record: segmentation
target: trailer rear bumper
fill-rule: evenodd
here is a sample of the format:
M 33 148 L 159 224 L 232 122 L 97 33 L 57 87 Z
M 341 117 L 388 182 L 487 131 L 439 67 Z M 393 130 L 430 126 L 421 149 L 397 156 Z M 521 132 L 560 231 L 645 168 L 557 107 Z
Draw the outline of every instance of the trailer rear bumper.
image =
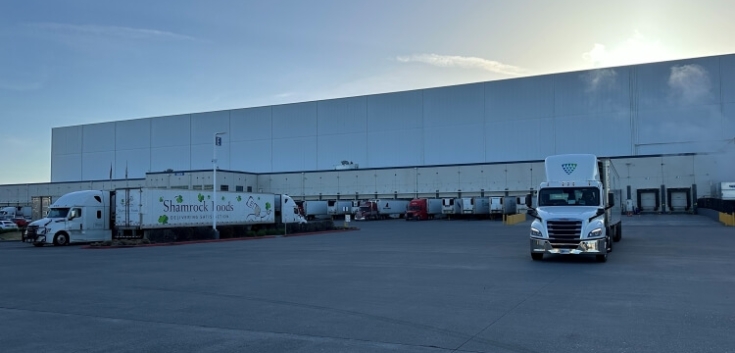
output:
M 530 249 L 532 253 L 564 254 L 581 255 L 598 255 L 607 253 L 607 244 L 605 238 L 586 240 L 580 240 L 579 242 L 559 243 L 551 243 L 548 239 L 540 238 L 530 238 Z

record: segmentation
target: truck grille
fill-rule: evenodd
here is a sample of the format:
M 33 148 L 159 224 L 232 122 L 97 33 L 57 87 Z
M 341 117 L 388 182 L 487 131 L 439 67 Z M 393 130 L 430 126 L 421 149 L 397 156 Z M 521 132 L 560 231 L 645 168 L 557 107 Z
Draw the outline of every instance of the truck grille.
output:
M 576 243 L 580 241 L 581 233 L 581 229 L 582 221 L 548 221 L 547 226 L 549 234 L 549 240 L 551 243 L 558 242 L 571 242 Z
M 26 232 L 25 237 L 27 239 L 35 240 L 37 237 L 37 231 L 39 227 L 36 225 L 30 225 L 26 228 Z

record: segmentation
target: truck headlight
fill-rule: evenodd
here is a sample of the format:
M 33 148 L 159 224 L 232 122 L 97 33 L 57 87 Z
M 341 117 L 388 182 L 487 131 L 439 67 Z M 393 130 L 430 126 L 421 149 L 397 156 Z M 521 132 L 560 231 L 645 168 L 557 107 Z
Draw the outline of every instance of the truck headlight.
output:
M 531 227 L 531 236 L 536 237 L 542 237 L 542 235 L 541 231 L 533 227 Z
M 588 234 L 587 238 L 597 238 L 602 236 L 602 228 L 597 228 L 593 230 Z

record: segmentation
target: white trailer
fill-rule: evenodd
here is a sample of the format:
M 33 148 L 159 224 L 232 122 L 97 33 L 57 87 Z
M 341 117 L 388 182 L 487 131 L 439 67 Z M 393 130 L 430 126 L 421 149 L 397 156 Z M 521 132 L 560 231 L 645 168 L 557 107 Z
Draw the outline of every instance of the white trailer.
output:
M 501 199 L 501 200 L 503 208 L 503 214 L 506 215 L 512 215 L 517 213 L 518 212 L 517 205 L 517 198 L 513 196 L 506 196 Z
M 329 218 L 328 209 L 328 204 L 326 200 L 309 200 L 305 201 L 296 201 L 302 216 L 309 220 Z
M 388 217 L 403 217 L 407 211 L 409 202 L 411 202 L 407 200 L 393 199 L 383 199 L 377 200 L 378 210 L 378 214 Z
M 442 213 L 447 215 L 462 214 L 462 206 L 461 199 L 457 198 L 442 198 Z
M 716 184 L 719 186 L 718 191 L 715 195 L 715 197 L 725 200 L 735 200 L 735 182 L 721 182 L 720 184 Z
M 206 227 L 212 225 L 215 206 L 218 226 L 288 223 L 305 223 L 295 203 L 289 196 L 272 194 L 232 192 L 218 192 L 216 203 L 213 197 L 213 192 L 206 191 L 145 188 L 126 188 L 113 191 L 91 190 L 72 192 L 61 197 L 52 204 L 46 217 L 29 225 L 25 239 L 38 247 L 46 244 L 63 245 L 79 242 L 89 242 L 110 240 L 115 236 L 121 236 L 139 231 L 188 227 Z
M 502 215 L 504 210 L 503 207 L 503 197 L 501 196 L 494 196 L 490 197 L 490 212 L 492 216 L 501 215 Z
M 3 207 L 0 211 L 0 219 L 14 219 L 21 218 L 29 220 L 32 218 L 32 206 L 10 206 L 8 207 Z
M 460 213 L 464 215 L 469 215 L 473 214 L 473 208 L 472 201 L 473 199 L 468 197 L 464 197 L 462 198 L 458 198 L 457 200 L 459 203 L 461 212 Z
M 472 197 L 471 199 L 472 215 L 488 215 L 490 212 L 490 205 L 488 197 Z
M 329 215 L 333 216 L 338 215 L 342 215 L 351 214 L 352 212 L 353 203 L 352 200 L 328 200 L 327 203 L 328 207 L 327 211 Z

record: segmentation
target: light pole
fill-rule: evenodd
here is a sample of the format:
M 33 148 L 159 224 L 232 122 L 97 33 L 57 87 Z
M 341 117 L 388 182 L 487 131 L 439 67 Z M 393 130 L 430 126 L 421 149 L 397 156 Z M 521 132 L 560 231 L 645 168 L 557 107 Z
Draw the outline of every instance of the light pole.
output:
M 217 229 L 217 181 L 216 177 L 217 169 L 217 156 L 216 154 L 217 150 L 217 146 L 222 146 L 222 138 L 219 136 L 227 133 L 225 132 L 214 132 L 213 151 L 213 158 L 212 160 L 213 166 L 213 221 L 212 225 L 213 225 L 214 238 L 219 240 L 219 233 Z

